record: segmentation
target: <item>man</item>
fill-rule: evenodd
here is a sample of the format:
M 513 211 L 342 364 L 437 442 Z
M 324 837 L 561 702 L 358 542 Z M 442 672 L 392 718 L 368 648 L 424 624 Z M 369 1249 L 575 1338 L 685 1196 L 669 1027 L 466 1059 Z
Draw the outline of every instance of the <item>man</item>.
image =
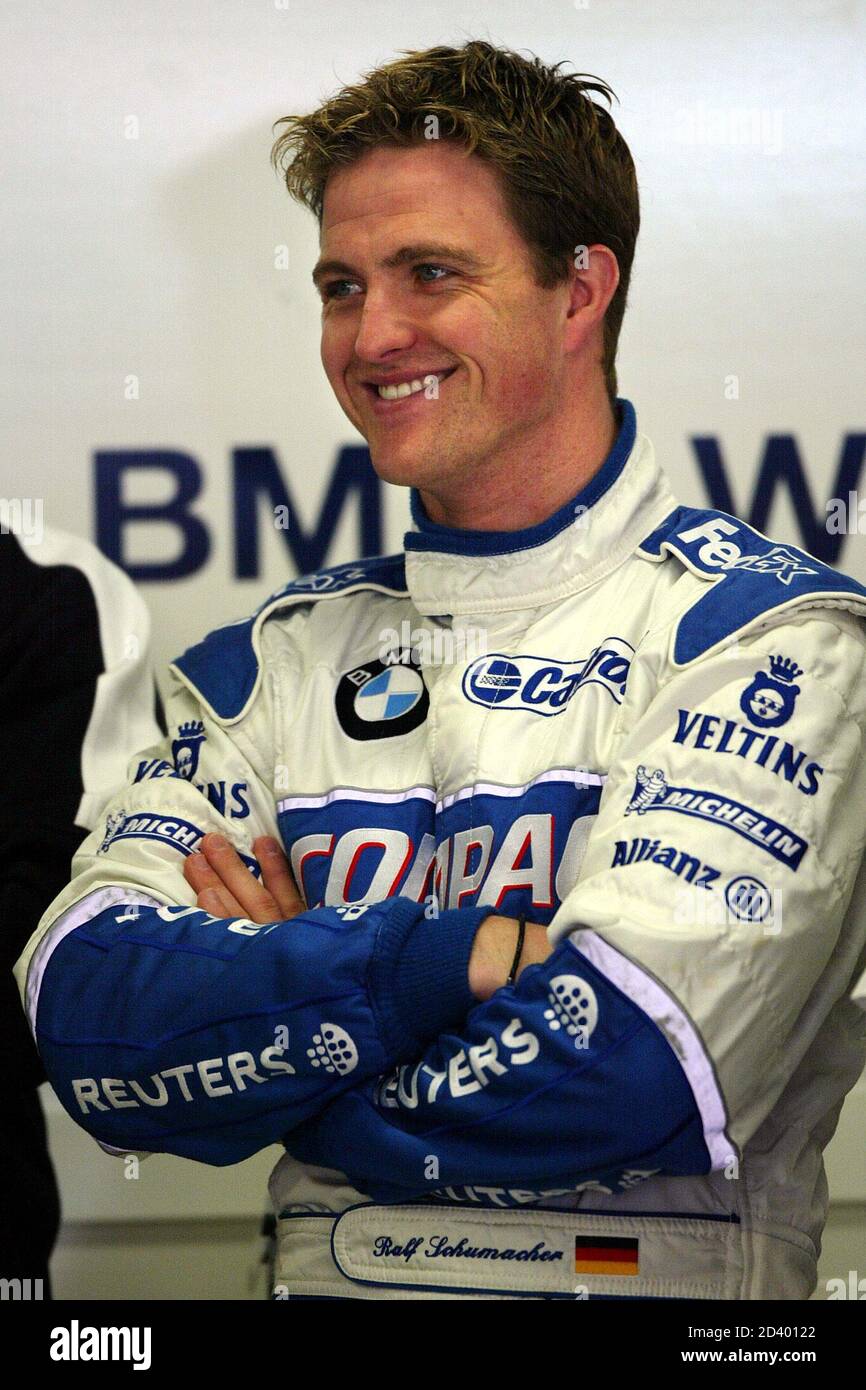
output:
M 18 965 L 44 1063 L 69 1111 L 103 1143 L 229 1164 L 280 1138 L 288 1148 L 270 1184 L 279 1218 L 278 1296 L 808 1298 L 828 1200 L 820 1154 L 866 1055 L 866 1020 L 848 994 L 866 959 L 866 927 L 849 907 L 863 848 L 863 821 L 846 813 L 866 792 L 863 587 L 728 516 L 678 506 L 628 401 L 617 398 L 614 359 L 639 218 L 633 162 L 591 83 L 476 42 L 407 56 L 289 125 L 275 148 L 291 191 L 321 215 L 322 358 L 330 384 L 384 479 L 412 487 L 413 522 L 403 555 L 348 564 L 290 583 L 248 620 L 213 633 L 173 664 L 172 741 L 145 752 Z
M 46 907 L 68 881 L 74 851 L 101 820 L 102 806 L 125 783 L 126 765 L 133 751 L 165 730 L 149 660 L 150 613 L 129 579 L 88 541 L 40 526 L 0 532 L 0 715 L 5 745 L 4 798 L 0 814 L 0 843 L 3 965 L 0 1052 L 6 1082 L 0 1155 L 0 1190 L 4 1196 L 0 1226 L 0 1278 L 27 1281 L 33 1297 L 50 1297 L 49 1259 L 59 1226 L 60 1206 L 37 1087 L 45 1078 L 23 1015 L 11 969 Z

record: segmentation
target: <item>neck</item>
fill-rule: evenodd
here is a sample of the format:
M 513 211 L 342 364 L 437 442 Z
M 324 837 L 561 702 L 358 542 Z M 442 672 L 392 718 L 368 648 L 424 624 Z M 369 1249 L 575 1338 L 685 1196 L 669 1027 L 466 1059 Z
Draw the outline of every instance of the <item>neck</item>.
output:
M 557 412 L 554 421 L 544 420 L 530 436 L 524 436 L 509 449 L 475 465 L 470 476 L 448 486 L 419 492 L 426 513 L 431 521 L 451 528 L 487 531 L 513 531 L 536 525 L 547 519 L 588 484 L 601 467 L 617 436 L 617 421 L 601 377 L 595 390 L 578 394 L 565 412 Z

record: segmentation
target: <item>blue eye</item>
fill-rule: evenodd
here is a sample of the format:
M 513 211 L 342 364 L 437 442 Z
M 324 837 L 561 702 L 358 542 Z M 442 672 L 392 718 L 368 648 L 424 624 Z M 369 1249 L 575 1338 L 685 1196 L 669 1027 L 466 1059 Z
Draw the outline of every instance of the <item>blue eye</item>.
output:
M 344 279 L 327 282 L 322 288 L 322 296 L 325 300 L 346 298 L 350 296 L 337 293 L 338 287 L 343 286 L 350 286 L 357 283 Z
M 337 279 L 323 284 L 320 291 L 322 299 L 326 302 L 332 300 L 344 300 L 354 296 L 349 291 L 353 285 L 359 293 L 358 282 L 345 279 Z M 454 274 L 451 269 L 432 263 L 420 263 L 413 267 L 413 274 L 421 278 L 421 283 L 426 284 L 438 283 Z M 433 272 L 429 278 L 423 272 Z M 343 292 L 345 287 L 348 292 Z
M 441 266 L 430 263 L 423 263 L 415 267 L 415 272 L 418 273 L 425 270 L 431 270 L 439 273 L 443 277 L 450 276 L 452 272 Z M 425 280 L 424 283 L 435 283 L 435 280 Z

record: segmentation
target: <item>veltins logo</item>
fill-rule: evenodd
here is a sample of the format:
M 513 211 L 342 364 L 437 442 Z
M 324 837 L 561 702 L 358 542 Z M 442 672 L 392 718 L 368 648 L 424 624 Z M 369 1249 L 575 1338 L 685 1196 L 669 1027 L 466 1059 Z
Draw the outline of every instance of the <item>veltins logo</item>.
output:
M 787 657 L 769 656 L 770 673 L 763 670 L 756 672 L 751 683 L 743 692 L 740 699 L 740 706 L 749 721 L 761 728 L 777 727 L 787 722 L 794 711 L 796 698 L 800 693 L 800 687 L 794 683 L 797 677 L 803 674 L 803 670 Z

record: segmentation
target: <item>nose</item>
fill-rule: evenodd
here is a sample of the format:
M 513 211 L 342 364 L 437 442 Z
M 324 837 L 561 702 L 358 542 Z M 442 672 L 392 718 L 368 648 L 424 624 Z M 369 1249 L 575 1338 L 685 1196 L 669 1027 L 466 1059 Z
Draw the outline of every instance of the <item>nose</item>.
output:
M 370 363 L 381 362 L 394 352 L 403 352 L 415 343 L 418 331 L 396 297 L 389 293 L 387 287 L 367 288 L 355 342 L 355 353 L 358 359 Z

